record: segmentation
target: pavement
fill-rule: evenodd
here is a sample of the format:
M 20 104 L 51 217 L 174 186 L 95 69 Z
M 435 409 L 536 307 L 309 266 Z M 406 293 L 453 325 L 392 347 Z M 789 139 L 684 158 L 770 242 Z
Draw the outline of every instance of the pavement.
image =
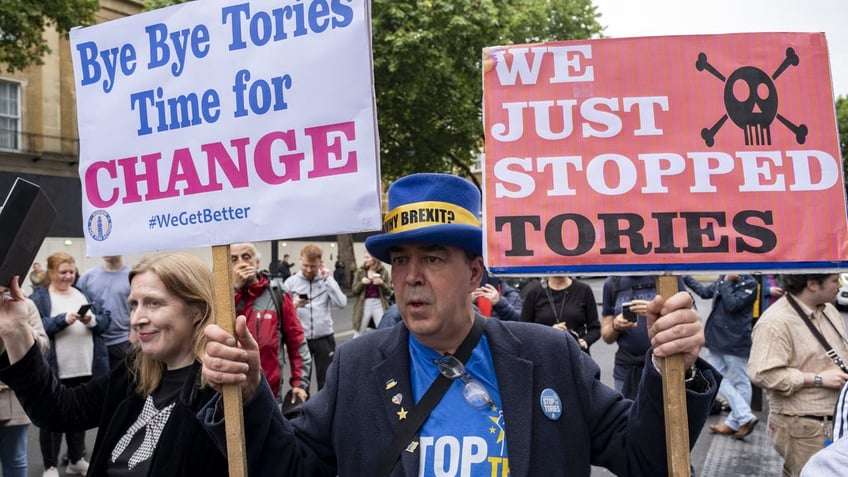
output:
M 760 421 L 753 433 L 741 441 L 728 436 L 715 435 L 709 429 L 708 425 L 722 423 L 727 414 L 711 416 L 706 424 L 694 446 L 690 460 L 698 477 L 720 477 L 733 476 L 744 477 L 779 476 L 781 472 L 782 459 L 773 449 L 769 440 L 767 430 L 767 401 L 762 397 L 762 410 L 754 410 Z M 591 353 L 601 369 L 601 381 L 613 387 L 612 372 L 614 355 L 617 348 L 615 344 L 609 345 L 600 340 L 591 347 Z M 353 299 L 349 299 L 346 308 L 334 311 L 334 319 L 337 342 L 340 344 L 352 338 L 352 317 Z M 29 467 L 28 477 L 41 477 L 42 469 L 37 427 L 30 426 L 28 443 Z M 603 278 L 581 278 L 591 286 L 599 303 Z M 696 297 L 696 305 L 702 317 L 706 318 L 709 314 L 712 302 Z M 614 474 L 601 467 L 592 467 L 591 477 L 611 476 Z M 94 441 L 95 429 L 87 432 L 87 448 L 91 451 Z M 60 475 L 65 476 L 64 468 L 60 468 Z

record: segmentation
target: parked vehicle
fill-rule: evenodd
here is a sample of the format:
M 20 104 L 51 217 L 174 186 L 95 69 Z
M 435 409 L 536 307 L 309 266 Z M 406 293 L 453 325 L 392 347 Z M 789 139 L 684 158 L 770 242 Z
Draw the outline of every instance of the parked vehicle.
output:
M 835 306 L 840 310 L 848 310 L 848 273 L 841 273 L 839 279 L 840 277 L 840 283 L 841 285 L 836 297 Z

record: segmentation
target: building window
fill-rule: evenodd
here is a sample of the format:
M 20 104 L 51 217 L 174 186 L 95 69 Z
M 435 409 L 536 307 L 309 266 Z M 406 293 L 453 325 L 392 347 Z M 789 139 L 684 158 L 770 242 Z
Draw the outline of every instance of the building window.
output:
M 16 83 L 5 81 L 0 81 L 0 149 L 10 149 L 15 150 L 19 149 L 20 117 L 20 86 Z

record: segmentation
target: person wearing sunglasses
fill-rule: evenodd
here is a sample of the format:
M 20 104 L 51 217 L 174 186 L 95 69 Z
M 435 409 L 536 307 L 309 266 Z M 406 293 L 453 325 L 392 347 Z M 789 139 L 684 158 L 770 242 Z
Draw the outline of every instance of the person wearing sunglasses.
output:
M 697 356 L 704 342 L 703 330 L 688 293 L 679 293 L 664 301 L 658 297 L 648 304 L 649 333 L 653 341 L 653 366 L 646 366 L 635 403 L 599 381 L 599 368 L 574 340 L 564 339 L 560 330 L 528 323 L 486 319 L 474 312 L 471 293 L 479 284 L 484 270 L 482 232 L 479 220 L 480 192 L 467 180 L 444 174 L 414 174 L 397 180 L 388 191 L 389 211 L 384 219 L 384 233 L 370 236 L 364 245 L 372 256 L 391 265 L 391 277 L 403 325 L 366 334 L 339 347 L 328 372 L 325 387 L 304 405 L 301 417 L 288 421 L 279 414 L 265 379 L 261 375 L 256 347 L 241 317 L 237 317 L 234 337 L 215 325 L 206 328 L 208 359 L 204 361 L 203 375 L 217 390 L 224 384 L 239 384 L 242 388 L 248 471 L 251 476 L 433 476 L 438 475 L 505 476 L 589 475 L 591 465 L 602 465 L 618 475 L 643 476 L 668 475 L 662 405 L 662 381 L 656 359 L 682 352 L 687 368 L 686 393 L 690 442 L 693 446 L 708 415 L 721 378 L 717 372 Z M 216 395 L 198 415 L 209 433 L 223 446 L 225 433 L 221 397 Z

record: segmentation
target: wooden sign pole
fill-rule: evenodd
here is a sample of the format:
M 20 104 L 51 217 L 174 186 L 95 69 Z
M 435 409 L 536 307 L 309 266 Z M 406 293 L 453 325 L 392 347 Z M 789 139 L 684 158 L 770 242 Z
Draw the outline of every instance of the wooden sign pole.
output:
M 662 374 L 667 460 L 670 477 L 688 477 L 690 473 L 690 459 L 687 410 L 685 390 L 685 366 L 682 353 L 662 359 Z M 678 281 L 676 276 L 665 275 L 657 278 L 657 293 L 664 298 L 669 298 L 678 291 Z
M 223 389 L 224 411 L 227 445 L 227 451 L 230 477 L 247 477 L 245 438 L 244 440 L 244 425 L 241 390 L 239 385 L 225 385 Z M 229 245 L 212 246 L 214 286 L 214 300 L 216 324 L 234 336 L 234 323 L 235 313 L 233 291 L 231 279 L 231 268 L 230 249 Z

